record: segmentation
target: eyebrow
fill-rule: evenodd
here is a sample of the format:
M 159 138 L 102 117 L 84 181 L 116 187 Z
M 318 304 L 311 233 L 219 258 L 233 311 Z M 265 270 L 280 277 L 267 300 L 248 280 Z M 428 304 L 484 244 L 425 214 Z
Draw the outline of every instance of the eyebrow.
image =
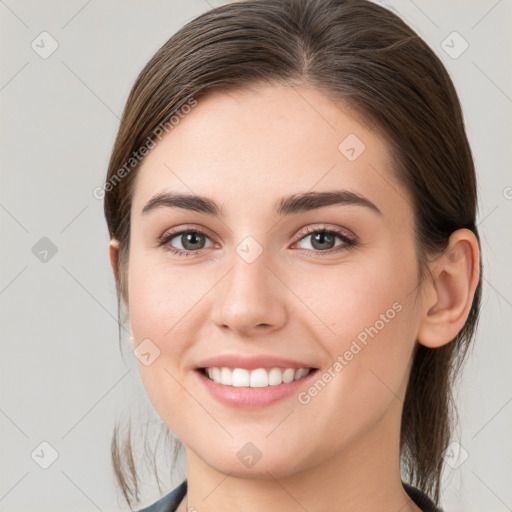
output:
M 353 192 L 345 190 L 334 190 L 332 191 L 300 193 L 281 198 L 274 204 L 274 210 L 277 215 L 282 216 L 303 212 L 333 205 L 355 205 L 365 207 L 382 216 L 381 210 L 370 200 Z M 146 215 L 152 211 L 162 208 L 179 208 L 197 212 L 221 218 L 225 218 L 225 213 L 222 207 L 210 198 L 193 194 L 186 194 L 171 192 L 161 192 L 152 197 L 143 208 L 141 215 Z

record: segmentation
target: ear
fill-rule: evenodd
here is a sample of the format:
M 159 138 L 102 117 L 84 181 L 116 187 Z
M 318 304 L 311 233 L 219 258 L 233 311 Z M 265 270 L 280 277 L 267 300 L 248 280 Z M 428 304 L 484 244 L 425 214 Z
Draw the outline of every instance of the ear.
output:
M 463 327 L 469 314 L 476 288 L 480 278 L 480 252 L 478 242 L 473 232 L 467 229 L 461 229 L 454 232 L 450 237 L 448 247 L 441 257 L 430 265 L 432 280 L 425 284 L 424 302 L 423 313 L 417 337 L 419 343 L 430 348 L 436 348 L 446 344 L 453 340 Z
M 117 282 L 118 276 L 118 265 L 119 245 L 119 241 L 113 238 L 109 244 L 110 257 L 111 265 Z
M 119 249 L 119 241 L 115 239 L 112 239 L 109 244 L 109 249 L 111 265 L 113 270 L 116 281 L 118 280 L 118 271 Z M 134 344 L 134 340 L 130 326 L 130 340 L 133 346 Z

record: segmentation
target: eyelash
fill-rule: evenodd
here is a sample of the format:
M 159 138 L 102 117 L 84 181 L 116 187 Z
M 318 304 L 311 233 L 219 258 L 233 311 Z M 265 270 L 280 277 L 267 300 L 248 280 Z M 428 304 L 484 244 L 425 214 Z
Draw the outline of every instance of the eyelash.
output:
M 303 249 L 307 254 L 317 256 L 330 255 L 345 250 L 349 250 L 353 248 L 358 244 L 357 240 L 348 236 L 344 232 L 334 229 L 330 229 L 322 226 L 320 227 L 309 227 L 302 231 L 296 243 L 300 242 L 310 234 L 317 233 L 327 234 L 339 237 L 343 243 L 338 246 L 328 250 L 324 251 L 317 250 Z M 207 249 L 202 249 L 194 251 L 184 251 L 176 248 L 169 244 L 170 241 L 180 235 L 191 233 L 200 234 L 210 238 L 206 232 L 199 228 L 191 228 L 165 234 L 159 238 L 158 246 L 164 246 L 165 250 L 179 257 L 187 257 L 201 254 Z

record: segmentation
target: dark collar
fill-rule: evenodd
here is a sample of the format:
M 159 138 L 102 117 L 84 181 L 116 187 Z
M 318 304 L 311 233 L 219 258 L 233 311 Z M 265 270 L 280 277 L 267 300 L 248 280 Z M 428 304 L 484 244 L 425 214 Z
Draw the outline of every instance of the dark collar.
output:
M 182 483 L 171 492 L 150 506 L 137 512 L 175 512 L 177 508 L 183 499 L 187 492 L 187 480 L 185 479 Z M 443 512 L 442 509 L 438 508 L 428 496 L 418 489 L 402 481 L 404 489 L 408 495 L 417 506 L 421 508 L 423 512 Z

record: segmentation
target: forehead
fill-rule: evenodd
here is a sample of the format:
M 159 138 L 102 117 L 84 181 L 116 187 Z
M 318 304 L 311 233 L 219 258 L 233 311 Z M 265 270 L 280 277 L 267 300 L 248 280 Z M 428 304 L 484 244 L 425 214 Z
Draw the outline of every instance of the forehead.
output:
M 363 194 L 385 211 L 390 203 L 404 200 L 405 194 L 392 174 L 392 159 L 383 140 L 374 132 L 365 127 L 346 109 L 316 90 L 297 86 L 267 86 L 238 92 L 215 92 L 199 99 L 197 103 L 147 155 L 138 171 L 132 205 L 134 212 L 140 212 L 150 198 L 164 189 L 219 198 L 228 206 L 254 208 L 254 200 L 258 200 L 259 208 L 272 207 L 276 198 L 298 192 L 343 189 Z

